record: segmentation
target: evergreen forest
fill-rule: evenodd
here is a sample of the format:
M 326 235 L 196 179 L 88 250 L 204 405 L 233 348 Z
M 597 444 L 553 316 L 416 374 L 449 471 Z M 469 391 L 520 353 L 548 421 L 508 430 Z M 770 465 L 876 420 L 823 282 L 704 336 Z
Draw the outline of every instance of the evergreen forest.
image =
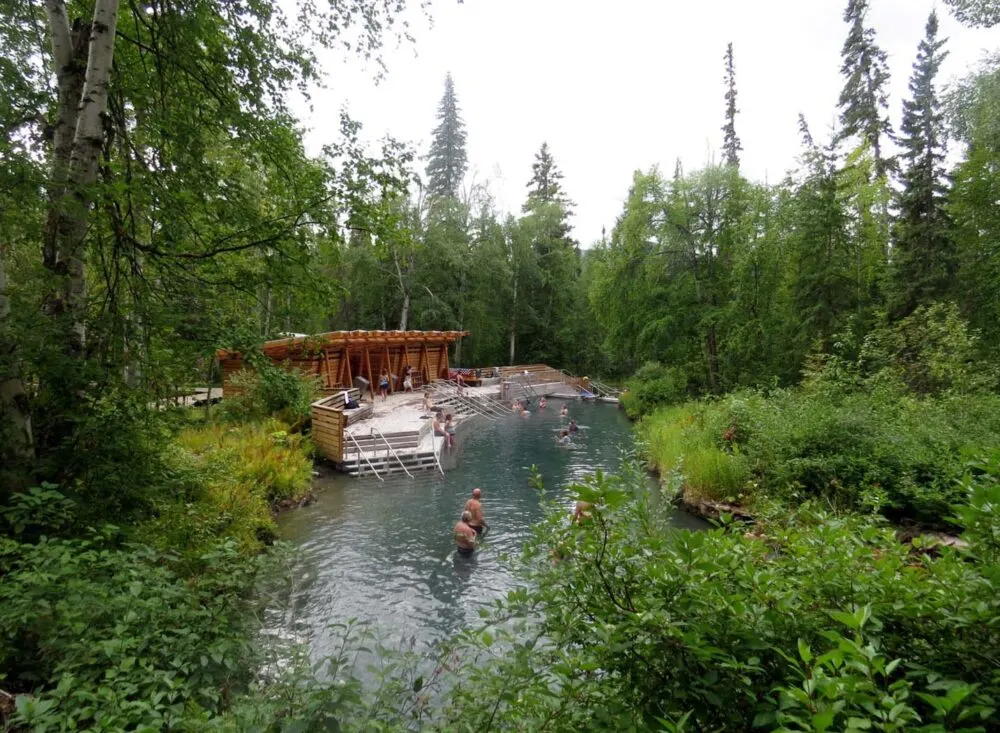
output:
M 889 96 L 890 66 L 867 0 L 844 0 L 837 124 L 799 118 L 798 164 L 775 182 L 752 180 L 741 167 L 740 47 L 718 42 L 718 153 L 697 170 L 654 166 L 635 170 L 620 212 L 598 241 L 577 241 L 556 138 L 542 140 L 521 173 L 524 200 L 507 212 L 471 170 L 461 87 L 446 76 L 426 151 L 390 138 L 370 145 L 361 121 L 341 113 L 334 142 L 310 156 L 290 100 L 324 82 L 320 59 L 327 52 L 378 65 L 390 45 L 412 43 L 409 19 L 435 8 L 405 1 L 5 0 L 0 11 L 0 487 L 0 725 L 5 730 L 510 731 L 990 731 L 1000 723 L 1000 49 L 961 79 L 941 75 L 949 49 L 938 16 L 979 28 L 1000 28 L 999 0 L 942 0 L 912 52 L 905 98 Z M 343 619 L 343 651 L 320 663 L 264 634 L 261 610 L 282 593 L 283 547 L 276 539 L 275 515 L 308 499 L 314 471 L 309 415 L 317 384 L 269 363 L 258 347 L 285 334 L 367 329 L 467 330 L 449 358 L 463 368 L 542 363 L 617 385 L 637 436 L 637 452 L 619 476 L 593 475 L 572 488 L 594 510 L 589 522 L 568 526 L 555 506 L 517 559 L 525 584 L 448 643 L 428 652 L 391 648 Z M 197 387 L 221 384 L 217 350 L 239 349 L 253 370 L 239 377 L 240 396 L 188 409 L 173 402 Z M 707 532 L 669 531 L 665 516 L 676 504 L 713 518 Z M 651 501 L 644 487 L 651 468 L 666 501 Z M 354 667 L 360 653 L 381 659 L 365 676 Z

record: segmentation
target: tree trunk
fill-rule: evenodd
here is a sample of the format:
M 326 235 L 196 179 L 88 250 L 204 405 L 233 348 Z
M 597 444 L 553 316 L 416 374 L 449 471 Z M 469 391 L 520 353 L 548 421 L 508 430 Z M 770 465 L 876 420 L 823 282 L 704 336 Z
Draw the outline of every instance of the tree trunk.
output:
M 719 384 L 719 374 L 717 340 L 716 329 L 713 323 L 709 328 L 706 337 L 706 348 L 708 360 L 708 374 L 709 388 L 711 392 L 716 392 Z
M 18 490 L 26 487 L 26 479 L 30 476 L 34 452 L 31 419 L 26 390 L 19 373 L 16 349 L 8 330 L 10 307 L 3 256 L 0 249 L 0 439 L 0 466 L 6 467 L 0 473 L 0 490 Z
M 88 42 L 91 30 L 90 25 L 75 23 L 71 32 L 64 1 L 51 0 L 45 4 L 49 22 L 54 68 L 58 86 L 57 115 L 53 130 L 52 154 L 48 192 L 49 207 L 43 235 L 43 263 L 47 269 L 55 271 L 59 258 L 58 250 L 62 220 L 70 215 L 71 198 L 68 194 L 70 167 L 79 115 L 81 98 L 86 80 Z
M 67 353 L 77 357 L 82 356 L 85 342 L 85 242 L 93 199 L 92 188 L 97 180 L 100 157 L 105 140 L 104 115 L 107 103 L 108 85 L 112 64 L 119 0 L 97 0 L 89 35 L 87 63 L 76 116 L 70 108 L 79 85 L 78 59 L 83 29 L 80 25 L 71 33 L 64 0 L 46 0 L 59 94 L 58 126 L 64 129 L 53 152 L 53 185 L 49 197 L 55 199 L 50 208 L 45 246 L 46 266 L 56 273 L 60 281 L 50 302 L 50 314 L 67 317 Z M 72 139 L 67 141 L 68 129 L 75 122 Z
M 399 330 L 403 331 L 407 330 L 409 310 L 410 310 L 411 298 L 411 293 L 406 289 L 403 293 L 403 302 L 401 312 Z

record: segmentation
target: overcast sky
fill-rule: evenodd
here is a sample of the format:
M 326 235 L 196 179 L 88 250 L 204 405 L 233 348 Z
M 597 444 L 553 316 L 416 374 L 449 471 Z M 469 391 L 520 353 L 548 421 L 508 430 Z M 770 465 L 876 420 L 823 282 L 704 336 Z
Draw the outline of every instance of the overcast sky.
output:
M 734 43 L 740 111 L 736 126 L 743 143 L 742 168 L 751 179 L 778 181 L 794 164 L 800 148 L 796 117 L 804 112 L 817 139 L 825 138 L 836 114 L 835 106 L 842 84 L 839 53 L 847 30 L 841 16 L 847 0 L 465 0 L 434 0 L 432 26 L 417 18 L 414 23 L 415 44 L 386 50 L 387 77 L 379 84 L 373 83 L 374 68 L 332 54 L 323 58 L 329 88 L 314 93 L 311 111 L 301 107 L 310 153 L 336 138 L 338 111 L 345 105 L 373 140 L 387 134 L 411 143 L 421 156 L 426 153 L 446 72 L 451 71 L 467 129 L 470 170 L 479 182 L 487 180 L 500 208 L 519 212 L 535 151 L 546 140 L 562 170 L 567 194 L 576 202 L 575 235 L 585 247 L 600 237 L 602 226 L 611 229 L 627 195 L 633 171 L 657 165 L 670 172 L 679 157 L 688 171 L 718 157 L 724 109 L 723 56 L 727 42 Z M 891 62 L 891 116 L 897 126 L 912 64 L 933 0 L 871 0 L 871 21 Z M 942 35 L 950 39 L 941 82 L 963 73 L 987 51 L 1000 47 L 1000 32 L 964 29 L 938 1 Z

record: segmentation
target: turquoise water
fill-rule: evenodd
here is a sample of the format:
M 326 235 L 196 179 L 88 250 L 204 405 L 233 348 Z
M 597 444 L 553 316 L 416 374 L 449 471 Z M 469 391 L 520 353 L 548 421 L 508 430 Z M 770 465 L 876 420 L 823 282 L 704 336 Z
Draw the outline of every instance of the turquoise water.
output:
M 530 535 L 530 527 L 545 515 L 538 492 L 529 485 L 530 466 L 535 463 L 544 477 L 547 500 L 555 499 L 570 512 L 575 501 L 565 487 L 598 469 L 612 472 L 620 466 L 624 450 L 633 447 L 631 425 L 616 405 L 570 402 L 570 416 L 583 427 L 571 447 L 555 445 L 556 430 L 563 424 L 558 412 L 564 401 L 554 399 L 548 408 L 525 418 L 513 416 L 491 423 L 480 417 L 461 427 L 455 447 L 442 456 L 445 476 L 436 471 L 388 477 L 383 484 L 373 477 L 353 478 L 326 471 L 317 479 L 318 499 L 314 505 L 285 513 L 280 521 L 280 535 L 296 549 L 286 630 L 309 645 L 314 658 L 330 653 L 338 637 L 327 625 L 355 618 L 372 623 L 388 642 L 415 639 L 418 644 L 435 641 L 477 620 L 479 608 L 506 594 L 518 582 L 500 555 L 517 553 Z M 473 487 L 482 487 L 484 512 L 491 529 L 484 546 L 470 559 L 456 556 L 451 532 Z M 672 518 L 678 526 L 703 527 L 702 521 L 679 513 Z

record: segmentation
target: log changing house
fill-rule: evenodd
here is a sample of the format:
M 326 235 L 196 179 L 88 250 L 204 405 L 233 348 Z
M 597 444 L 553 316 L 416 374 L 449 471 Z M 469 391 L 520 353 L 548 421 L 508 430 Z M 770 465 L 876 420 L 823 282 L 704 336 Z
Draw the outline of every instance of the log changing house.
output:
M 323 392 L 328 394 L 355 386 L 355 377 L 363 377 L 373 389 L 377 388 L 379 376 L 385 368 L 391 375 L 390 392 L 401 390 L 405 366 L 412 367 L 415 387 L 438 378 L 447 378 L 449 367 L 448 349 L 451 344 L 469 333 L 461 331 L 335 331 L 312 336 L 289 338 L 265 342 L 260 351 L 277 365 L 316 376 Z M 242 353 L 220 350 L 218 354 L 223 376 L 223 396 L 230 396 L 241 391 L 231 383 L 232 376 L 244 368 Z
M 313 336 L 289 338 L 264 343 L 261 352 L 278 366 L 317 377 L 324 397 L 312 404 L 312 437 L 321 453 L 328 459 L 341 464 L 344 460 L 345 427 L 372 415 L 374 405 L 370 401 L 354 409 L 347 409 L 342 394 L 346 389 L 355 400 L 360 398 L 357 377 L 364 378 L 370 391 L 376 389 L 383 368 L 391 375 L 390 392 L 402 390 L 406 366 L 410 367 L 415 389 L 440 378 L 447 379 L 449 374 L 449 346 L 468 332 L 458 331 L 336 331 Z M 241 390 L 231 379 L 245 367 L 241 353 L 222 350 L 218 352 L 223 376 L 223 397 L 238 394 Z

